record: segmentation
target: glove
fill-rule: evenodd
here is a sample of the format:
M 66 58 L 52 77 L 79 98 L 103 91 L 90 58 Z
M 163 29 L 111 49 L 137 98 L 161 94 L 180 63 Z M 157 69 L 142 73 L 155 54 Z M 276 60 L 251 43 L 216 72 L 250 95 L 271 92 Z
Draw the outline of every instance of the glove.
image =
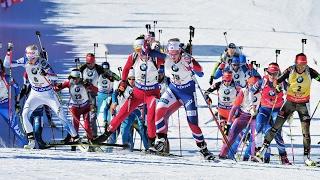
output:
M 44 69 L 40 69 L 39 72 L 40 75 L 45 76 L 48 74 Z
M 55 89 L 53 90 L 57 92 L 60 91 L 62 87 L 62 83 L 56 83 L 53 89 Z
M 219 114 L 218 110 L 216 109 L 218 108 L 212 108 L 212 111 L 215 116 L 218 116 Z
M 114 116 L 116 115 L 116 110 L 117 104 L 116 103 L 112 103 L 110 107 L 111 115 Z
M 219 66 L 219 69 L 222 70 L 225 68 L 225 63 L 221 63 Z
M 282 90 L 282 86 L 281 85 L 277 85 L 275 88 L 277 93 L 280 93 Z
M 47 60 L 48 59 L 47 54 L 47 52 L 43 50 L 41 50 L 40 53 L 40 57 Z
M 248 69 L 251 70 L 253 69 L 253 64 L 248 64 Z
M 96 106 L 92 104 L 90 106 L 90 111 L 92 112 L 96 112 Z
M 212 76 L 210 76 L 209 84 L 212 85 L 213 83 L 213 81 L 214 77 Z
M 255 108 L 251 108 L 250 111 L 251 116 L 253 116 L 257 115 L 257 110 Z
M 9 42 L 8 44 L 7 51 L 12 51 L 13 49 L 13 43 Z
M 127 86 L 127 85 L 126 81 L 123 80 L 119 83 L 118 90 L 119 93 L 123 93 L 125 90 Z
M 206 94 L 205 99 L 206 101 L 209 106 L 213 103 L 212 102 L 211 98 L 207 95 Z
M 231 127 L 231 124 L 228 123 L 224 125 L 224 134 L 227 135 L 228 135 L 229 131 Z
M 20 112 L 21 108 L 20 104 L 18 103 L 20 102 L 16 102 L 15 107 L 15 109 L 16 113 Z
M 86 86 L 86 87 L 91 85 L 91 79 L 86 79 L 84 80 L 83 81 L 83 85 Z
M 187 45 L 185 49 L 186 52 L 190 54 L 191 54 L 192 50 L 192 45 L 189 43 L 187 43 Z
M 190 64 L 192 60 L 192 57 L 190 55 L 186 54 L 183 55 L 183 59 L 186 63 Z

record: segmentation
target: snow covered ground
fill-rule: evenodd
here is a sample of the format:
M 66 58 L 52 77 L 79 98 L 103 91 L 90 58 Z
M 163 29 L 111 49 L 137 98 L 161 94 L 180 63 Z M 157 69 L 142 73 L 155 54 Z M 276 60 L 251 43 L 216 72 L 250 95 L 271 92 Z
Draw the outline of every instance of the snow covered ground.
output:
M 156 34 L 158 29 L 162 29 L 161 42 L 173 37 L 178 37 L 186 43 L 188 39 L 189 25 L 195 26 L 194 54 L 204 68 L 205 77 L 198 79 L 203 90 L 208 88 L 208 80 L 213 63 L 218 57 L 225 44 L 223 32 L 228 32 L 228 41 L 244 47 L 244 53 L 248 55 L 250 60 L 256 60 L 263 67 L 275 59 L 275 49 L 280 49 L 279 62 L 282 70 L 291 65 L 295 54 L 301 52 L 301 38 L 309 39 L 304 49 L 309 59 L 309 65 L 317 70 L 320 69 L 314 62 L 320 58 L 320 25 L 318 21 L 320 17 L 320 2 L 316 0 L 244 0 L 240 1 L 232 0 L 221 1 L 217 0 L 180 1 L 160 0 L 149 1 L 139 0 L 114 1 L 100 0 L 93 0 L 89 2 L 84 0 L 42 0 L 35 2 L 25 0 L 25 2 L 0 13 L 0 41 L 5 43 L 10 39 L 16 40 L 15 52 L 23 53 L 23 46 L 37 39 L 29 38 L 33 32 L 40 29 L 52 62 L 62 77 L 74 67 L 73 60 L 75 56 L 82 57 L 88 52 L 93 52 L 93 43 L 99 43 L 96 54 L 103 57 L 107 46 L 110 52 L 108 58 L 113 70 L 117 73 L 117 67 L 124 65 L 127 55 L 131 50 L 132 41 L 138 35 L 146 32 L 144 26 L 148 23 L 152 25 L 153 21 L 157 19 Z M 182 158 L 176 157 L 163 157 L 148 155 L 138 152 L 129 152 L 115 148 L 113 153 L 92 153 L 70 152 L 65 148 L 27 151 L 22 149 L 0 149 L 0 179 L 63 179 L 148 179 L 152 178 L 161 179 L 264 179 L 320 179 L 320 169 L 304 167 L 302 160 L 303 147 L 299 120 L 295 119 L 292 126 L 293 141 L 296 166 L 280 166 L 277 156 L 273 156 L 270 165 L 242 162 L 236 163 L 229 160 L 213 163 L 203 161 L 197 152 L 197 148 L 191 136 L 191 132 L 186 122 L 184 110 L 180 109 L 182 148 Z M 214 122 L 207 123 L 211 118 L 209 111 L 203 108 L 199 110 L 199 123 L 202 128 L 210 150 L 217 155 L 221 145 L 221 135 L 217 136 L 217 129 Z M 179 154 L 179 138 L 178 115 L 176 112 L 170 119 L 169 136 L 172 153 Z M 318 141 L 320 141 L 320 119 L 313 119 L 311 124 L 312 146 L 312 158 L 319 161 L 320 155 Z M 312 89 L 311 110 L 313 111 L 320 97 L 316 90 L 319 86 L 319 82 L 314 82 Z M 290 161 L 292 157 L 290 145 L 289 129 L 286 122 L 284 130 L 284 137 L 287 144 L 287 150 Z M 24 23 L 21 19 L 24 15 L 34 19 Z M 198 92 L 198 105 L 205 105 L 201 96 Z M 31 17 L 29 13 L 33 10 L 38 11 L 35 15 L 41 18 Z M 29 36 L 27 40 L 23 40 L 24 28 Z M 140 140 L 136 139 L 136 148 L 140 148 Z M 320 110 L 314 116 L 320 118 Z M 99 58 L 97 62 L 103 62 L 104 58 Z M 278 154 L 273 145 L 272 152 Z

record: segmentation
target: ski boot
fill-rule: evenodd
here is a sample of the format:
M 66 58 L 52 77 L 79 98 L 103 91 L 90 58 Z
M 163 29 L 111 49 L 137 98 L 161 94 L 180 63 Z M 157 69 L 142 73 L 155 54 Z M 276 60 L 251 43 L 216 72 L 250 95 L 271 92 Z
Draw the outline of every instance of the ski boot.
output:
M 263 162 L 266 163 L 270 163 L 270 157 L 264 157 Z
M 36 142 L 35 141 L 34 137 L 33 132 L 29 133 L 27 135 L 28 140 L 28 144 L 23 146 L 25 147 L 23 148 L 28 149 L 34 149 L 35 147 Z
M 203 141 L 204 142 L 197 143 L 197 146 L 201 149 L 199 150 L 200 152 L 203 156 L 205 160 L 215 160 L 215 158 L 211 152 L 207 149 L 207 144 Z
M 264 156 L 267 151 L 270 144 L 265 141 L 262 146 L 260 150 L 256 152 L 256 155 L 254 156 L 251 157 L 255 159 L 259 162 L 263 162 L 264 160 Z
M 92 144 L 97 144 L 105 142 L 110 136 L 112 133 L 113 132 L 105 131 L 103 134 L 92 140 Z
M 292 165 L 292 164 L 289 160 L 286 153 L 282 155 L 280 155 L 280 158 L 282 165 Z
M 310 159 L 310 155 L 304 155 L 304 162 L 306 166 L 313 166 L 311 167 L 317 166 L 317 163 L 314 161 Z
M 68 133 L 66 137 L 62 140 L 62 143 L 66 144 L 70 144 L 69 143 L 71 139 L 71 135 Z
M 228 157 L 227 156 L 223 156 L 219 154 L 218 157 L 219 159 L 224 160 L 228 159 Z
M 156 138 L 148 138 L 148 149 L 145 151 L 150 152 L 157 152 L 157 151 L 154 146 L 155 146 L 155 142 Z
M 249 161 L 249 157 L 245 156 L 244 155 L 242 160 L 245 161 Z
M 150 150 L 154 150 L 153 149 L 159 152 L 162 152 L 169 153 L 169 149 L 168 144 L 167 134 L 158 134 L 153 147 L 151 147 L 152 149 Z
M 42 140 L 38 140 L 37 142 L 38 144 L 38 148 L 41 149 L 46 149 L 47 148 L 47 144 Z

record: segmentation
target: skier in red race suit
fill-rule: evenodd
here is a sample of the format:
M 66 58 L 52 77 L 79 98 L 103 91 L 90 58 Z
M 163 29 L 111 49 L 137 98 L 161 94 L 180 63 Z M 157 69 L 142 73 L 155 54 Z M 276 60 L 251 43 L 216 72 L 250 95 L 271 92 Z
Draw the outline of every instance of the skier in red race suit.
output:
M 134 45 L 135 52 L 129 55 L 128 59 L 124 67 L 122 75 L 122 80 L 120 83 L 117 91 L 120 93 L 124 92 L 127 86 L 126 81 L 130 68 L 133 67 L 135 74 L 135 78 L 136 82 L 130 97 L 126 100 L 124 104 L 119 111 L 119 113 L 111 120 L 110 125 L 106 128 L 105 132 L 93 141 L 93 143 L 100 143 L 106 141 L 111 134 L 115 131 L 131 112 L 137 108 L 139 104 L 146 103 L 148 112 L 147 118 L 148 134 L 149 143 L 151 147 L 153 145 L 156 137 L 156 130 L 154 118 L 155 114 L 156 100 L 160 98 L 160 90 L 158 82 L 158 69 L 160 65 L 164 63 L 164 59 L 166 55 L 155 51 L 150 50 L 150 45 L 146 41 L 142 35 L 135 40 Z

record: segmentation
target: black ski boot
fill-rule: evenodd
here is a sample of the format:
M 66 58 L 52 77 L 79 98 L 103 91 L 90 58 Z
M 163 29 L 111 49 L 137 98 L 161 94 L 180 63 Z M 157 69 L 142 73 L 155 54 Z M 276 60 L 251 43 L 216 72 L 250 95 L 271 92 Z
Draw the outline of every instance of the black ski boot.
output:
M 158 135 L 157 133 L 157 138 L 154 143 L 154 146 L 151 147 L 150 150 L 160 152 L 168 153 L 170 152 L 169 143 L 167 138 L 167 134 L 159 133 Z
M 289 160 L 287 156 L 287 153 L 283 153 L 285 154 L 280 154 L 280 158 L 282 165 L 292 165 L 292 164 Z
M 61 141 L 65 144 L 69 144 L 71 139 L 71 135 L 68 133 L 67 136 Z
M 211 152 L 207 149 L 207 144 L 203 141 L 204 142 L 197 143 L 197 145 L 200 149 L 200 152 L 203 156 L 205 160 L 215 160 L 215 158 Z
M 110 136 L 112 133 L 113 132 L 105 131 L 103 134 L 92 140 L 92 144 L 97 144 L 105 142 Z

